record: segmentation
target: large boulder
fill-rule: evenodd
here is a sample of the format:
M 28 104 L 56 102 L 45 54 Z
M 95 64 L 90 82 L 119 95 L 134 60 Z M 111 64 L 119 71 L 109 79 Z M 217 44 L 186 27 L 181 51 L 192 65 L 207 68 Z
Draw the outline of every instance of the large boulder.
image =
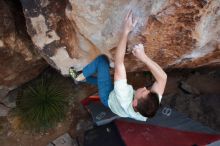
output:
M 111 1 L 101 0 L 97 1 L 85 0 L 58 0 L 54 1 L 44 0 L 21 0 L 26 21 L 28 32 L 33 42 L 38 50 L 47 61 L 50 64 L 55 68 L 61 71 L 62 74 L 68 74 L 68 67 L 73 66 L 80 70 L 95 57 L 101 53 L 105 54 L 112 60 L 115 53 L 115 49 L 119 41 L 122 28 L 123 20 L 129 9 L 132 9 L 135 16 L 139 18 L 138 23 L 129 37 L 128 46 L 125 62 L 128 71 L 145 70 L 144 64 L 136 60 L 131 53 L 131 49 L 135 43 L 143 43 L 147 54 L 164 68 L 174 68 L 191 67 L 193 68 L 206 65 L 215 65 L 220 63 L 220 0 L 129 0 Z
M 0 19 L 1 17 L 0 26 L 0 64 L 1 62 L 0 69 L 0 101 L 9 91 L 26 82 L 36 77 L 47 65 L 45 61 L 40 57 L 34 48 L 35 47 L 32 42 L 26 31 L 25 23 L 25 19 L 23 15 L 22 9 L 20 4 L 20 10 L 19 7 L 19 3 L 1 0 L 0 3 Z

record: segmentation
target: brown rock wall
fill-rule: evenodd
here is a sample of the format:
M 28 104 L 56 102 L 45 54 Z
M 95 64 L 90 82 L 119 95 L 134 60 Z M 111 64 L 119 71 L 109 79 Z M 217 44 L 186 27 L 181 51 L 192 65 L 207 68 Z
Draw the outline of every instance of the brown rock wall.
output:
M 34 48 L 34 46 L 26 32 L 25 22 L 25 18 L 23 16 L 22 10 L 20 4 L 20 12 L 18 7 L 19 3 L 15 3 L 10 1 L 0 1 L 0 19 L 1 17 L 0 26 L 0 64 L 1 62 L 0 69 L 0 92 L 6 93 L 11 90 L 24 83 L 34 78 L 47 66 L 45 62 L 38 54 Z
M 128 71 L 146 70 L 145 66 L 134 58 L 131 53 L 131 49 L 135 43 L 143 43 L 147 54 L 164 68 L 177 68 L 188 67 L 193 68 L 206 65 L 212 65 L 219 64 L 219 51 L 218 47 L 220 40 L 220 1 L 216 0 L 138 0 L 108 1 L 100 0 L 102 1 L 76 0 L 56 1 L 52 2 L 47 0 L 21 0 L 28 30 L 33 42 L 37 48 L 43 55 L 47 62 L 59 70 L 64 74 L 68 74 L 68 67 L 73 66 L 80 70 L 94 58 L 101 53 L 107 55 L 111 60 L 114 58 L 115 48 L 117 46 L 122 28 L 123 19 L 130 8 L 139 19 L 139 22 L 129 37 L 128 45 L 128 49 L 126 54 L 125 63 Z

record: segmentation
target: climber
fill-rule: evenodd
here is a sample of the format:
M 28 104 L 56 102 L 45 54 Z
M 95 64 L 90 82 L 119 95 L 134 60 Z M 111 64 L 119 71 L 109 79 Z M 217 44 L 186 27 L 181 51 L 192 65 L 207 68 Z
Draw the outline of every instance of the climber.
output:
M 128 35 L 136 25 L 137 21 L 136 19 L 133 19 L 132 13 L 130 10 L 125 19 L 124 26 L 122 36 L 119 42 L 116 52 L 115 58 L 114 81 L 114 86 L 111 79 L 110 72 L 109 62 L 106 56 L 102 55 L 99 56 L 95 59 L 83 69 L 81 74 L 78 74 L 72 66 L 69 71 L 70 75 L 73 79 L 77 81 L 81 81 L 85 80 L 89 83 L 96 84 L 98 87 L 98 91 L 101 101 L 105 106 L 110 108 L 112 112 L 116 114 L 121 117 L 129 117 L 138 120 L 142 121 L 146 121 L 148 117 L 153 117 L 158 109 L 166 83 L 167 77 L 166 73 L 162 69 L 158 64 L 153 61 L 145 54 L 143 44 L 135 45 L 132 51 L 133 55 L 138 59 L 144 63 L 152 73 L 156 80 L 151 89 L 147 89 L 146 87 L 140 88 L 134 91 L 132 86 L 127 84 L 126 71 L 124 64 L 124 59 L 126 48 L 127 39 Z M 92 76 L 97 73 L 96 77 Z

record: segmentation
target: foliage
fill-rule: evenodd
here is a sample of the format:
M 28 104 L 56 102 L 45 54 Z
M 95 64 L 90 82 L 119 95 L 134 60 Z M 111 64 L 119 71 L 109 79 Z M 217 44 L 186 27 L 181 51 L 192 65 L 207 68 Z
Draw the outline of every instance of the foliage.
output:
M 65 94 L 65 91 L 60 84 L 58 84 L 51 78 L 45 77 L 47 76 L 43 76 L 30 85 L 25 86 L 21 93 L 20 97 L 17 98 L 17 106 L 15 111 L 21 119 L 22 121 L 22 125 L 25 127 L 35 131 L 44 131 L 54 126 L 63 119 L 64 119 L 66 114 L 68 105 L 67 98 Z

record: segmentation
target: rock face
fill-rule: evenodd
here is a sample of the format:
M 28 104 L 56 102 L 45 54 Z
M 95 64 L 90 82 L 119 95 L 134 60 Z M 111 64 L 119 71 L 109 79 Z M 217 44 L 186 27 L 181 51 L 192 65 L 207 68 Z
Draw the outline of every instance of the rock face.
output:
M 71 136 L 67 133 L 66 133 L 62 135 L 56 139 L 52 142 L 47 145 L 48 146 L 78 146 L 77 141 L 76 139 L 71 138 Z
M 20 7 L 20 12 L 17 6 L 19 3 L 7 1 L 0 0 L 0 19 L 1 17 L 0 26 L 0 64 L 1 62 L 0 69 L 0 101 L 9 91 L 26 82 L 34 78 L 47 66 L 45 61 L 35 53 L 33 44 L 31 40 L 26 32 L 25 24 L 25 20 L 23 16 L 21 6 Z
M 21 0 L 26 21 L 28 32 L 33 42 L 39 51 L 49 64 L 61 71 L 62 74 L 67 74 L 69 66 L 73 66 L 80 70 L 89 62 L 100 53 L 104 53 L 112 60 L 115 52 L 115 48 L 118 43 L 124 18 L 129 9 L 132 9 L 135 16 L 139 18 L 138 23 L 133 32 L 129 35 L 128 48 L 125 61 L 128 71 L 145 70 L 144 64 L 136 60 L 131 53 L 131 49 L 135 43 L 143 43 L 147 54 L 164 68 L 174 68 L 191 67 L 193 68 L 206 65 L 220 64 L 220 0 L 130 0 L 110 1 L 102 0 L 97 1 L 83 0 L 65 0 L 61 1 L 57 0 L 52 2 L 48 0 Z

